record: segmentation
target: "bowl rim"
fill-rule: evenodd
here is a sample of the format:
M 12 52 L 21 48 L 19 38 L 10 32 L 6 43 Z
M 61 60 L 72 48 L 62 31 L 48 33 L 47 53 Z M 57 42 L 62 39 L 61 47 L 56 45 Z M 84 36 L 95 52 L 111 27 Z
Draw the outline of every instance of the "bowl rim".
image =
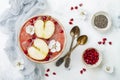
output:
M 110 29 L 112 25 L 111 17 L 109 16 L 107 12 L 103 11 L 98 11 L 100 12 L 95 12 L 97 13 L 93 14 L 91 21 L 93 28 L 94 28 L 99 31 L 104 32 Z M 103 28 L 99 28 L 94 25 L 94 20 L 96 16 L 98 16 L 99 15 L 103 15 L 107 17 L 108 21 L 107 27 Z
M 49 63 L 54 61 L 60 57 L 60 54 L 61 56 L 65 48 L 66 44 L 66 38 L 67 40 L 66 36 L 66 32 L 64 27 L 59 20 L 54 17 L 53 18 L 53 14 L 52 16 L 47 14 L 38 14 L 40 15 L 35 15 L 25 20 L 21 26 L 20 24 L 20 27 L 18 31 L 18 38 L 17 36 L 18 46 L 19 48 L 22 53 L 22 55 L 23 53 L 25 57 L 26 57 L 31 61 L 36 63 L 40 63 L 44 64 Z M 20 45 L 20 38 L 19 40 L 21 30 L 26 22 L 33 18 L 33 17 L 37 17 L 38 16 L 50 16 L 58 22 L 61 26 L 64 32 L 64 36 L 65 38 L 63 47 L 59 54 L 50 60 L 49 61 L 45 61 L 35 60 L 25 54 Z
M 97 67 L 101 64 L 102 60 L 102 53 L 99 52 L 101 51 L 99 51 L 95 48 L 94 47 L 90 47 L 90 48 L 85 49 L 83 53 L 82 54 L 82 61 L 85 65 L 87 68 L 93 68 Z M 83 54 L 84 54 L 86 50 L 88 50 L 89 49 L 94 49 L 98 52 L 99 56 L 99 60 L 94 64 L 92 65 L 88 64 L 84 61 Z

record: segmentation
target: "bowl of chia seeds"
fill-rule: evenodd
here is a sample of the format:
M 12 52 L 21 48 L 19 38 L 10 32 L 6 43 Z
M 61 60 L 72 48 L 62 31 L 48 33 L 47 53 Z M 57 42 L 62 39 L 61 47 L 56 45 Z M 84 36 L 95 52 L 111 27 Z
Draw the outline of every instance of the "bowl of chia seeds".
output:
M 100 31 L 104 31 L 108 30 L 111 26 L 111 19 L 107 13 L 102 11 L 95 13 L 92 17 L 92 26 L 96 29 Z

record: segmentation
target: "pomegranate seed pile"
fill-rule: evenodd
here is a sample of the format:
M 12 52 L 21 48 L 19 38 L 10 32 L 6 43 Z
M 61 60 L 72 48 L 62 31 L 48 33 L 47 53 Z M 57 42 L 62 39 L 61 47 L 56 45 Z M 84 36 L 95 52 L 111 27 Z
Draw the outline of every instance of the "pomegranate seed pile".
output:
M 93 48 L 92 48 L 85 50 L 85 51 L 83 55 L 83 58 L 85 62 L 86 63 L 92 65 L 97 63 L 99 59 L 99 53 Z

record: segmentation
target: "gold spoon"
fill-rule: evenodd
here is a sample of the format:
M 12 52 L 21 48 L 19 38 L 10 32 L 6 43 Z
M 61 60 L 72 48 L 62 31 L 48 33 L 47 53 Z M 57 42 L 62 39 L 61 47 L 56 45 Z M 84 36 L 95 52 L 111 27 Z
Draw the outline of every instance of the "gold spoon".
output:
M 72 38 L 71 44 L 69 50 L 70 51 L 71 51 L 74 39 L 80 35 L 80 30 L 78 26 L 75 26 L 71 29 L 70 34 Z M 56 66 L 60 66 L 64 61 L 64 60 L 67 55 L 68 54 L 65 55 L 59 59 L 56 63 Z
M 87 35 L 83 35 L 77 38 L 77 42 L 75 46 L 68 52 L 66 58 L 64 67 L 65 66 L 67 69 L 69 67 L 71 59 L 70 58 L 71 53 L 77 46 L 81 45 L 85 45 L 88 40 L 88 39 Z

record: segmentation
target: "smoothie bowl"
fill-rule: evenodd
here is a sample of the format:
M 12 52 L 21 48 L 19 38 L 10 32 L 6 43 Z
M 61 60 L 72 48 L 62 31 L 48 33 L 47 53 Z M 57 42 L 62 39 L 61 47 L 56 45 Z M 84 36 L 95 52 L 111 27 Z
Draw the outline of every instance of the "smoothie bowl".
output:
M 39 16 L 35 16 L 26 21 L 21 28 L 19 34 L 18 38 L 19 40 L 19 45 L 21 50 L 25 56 L 29 59 L 34 62 L 41 63 L 45 63 L 50 62 L 58 58 L 62 53 L 65 46 L 66 41 L 65 32 L 63 26 L 57 21 L 59 20 L 57 20 L 51 16 L 45 15 L 41 15 Z

